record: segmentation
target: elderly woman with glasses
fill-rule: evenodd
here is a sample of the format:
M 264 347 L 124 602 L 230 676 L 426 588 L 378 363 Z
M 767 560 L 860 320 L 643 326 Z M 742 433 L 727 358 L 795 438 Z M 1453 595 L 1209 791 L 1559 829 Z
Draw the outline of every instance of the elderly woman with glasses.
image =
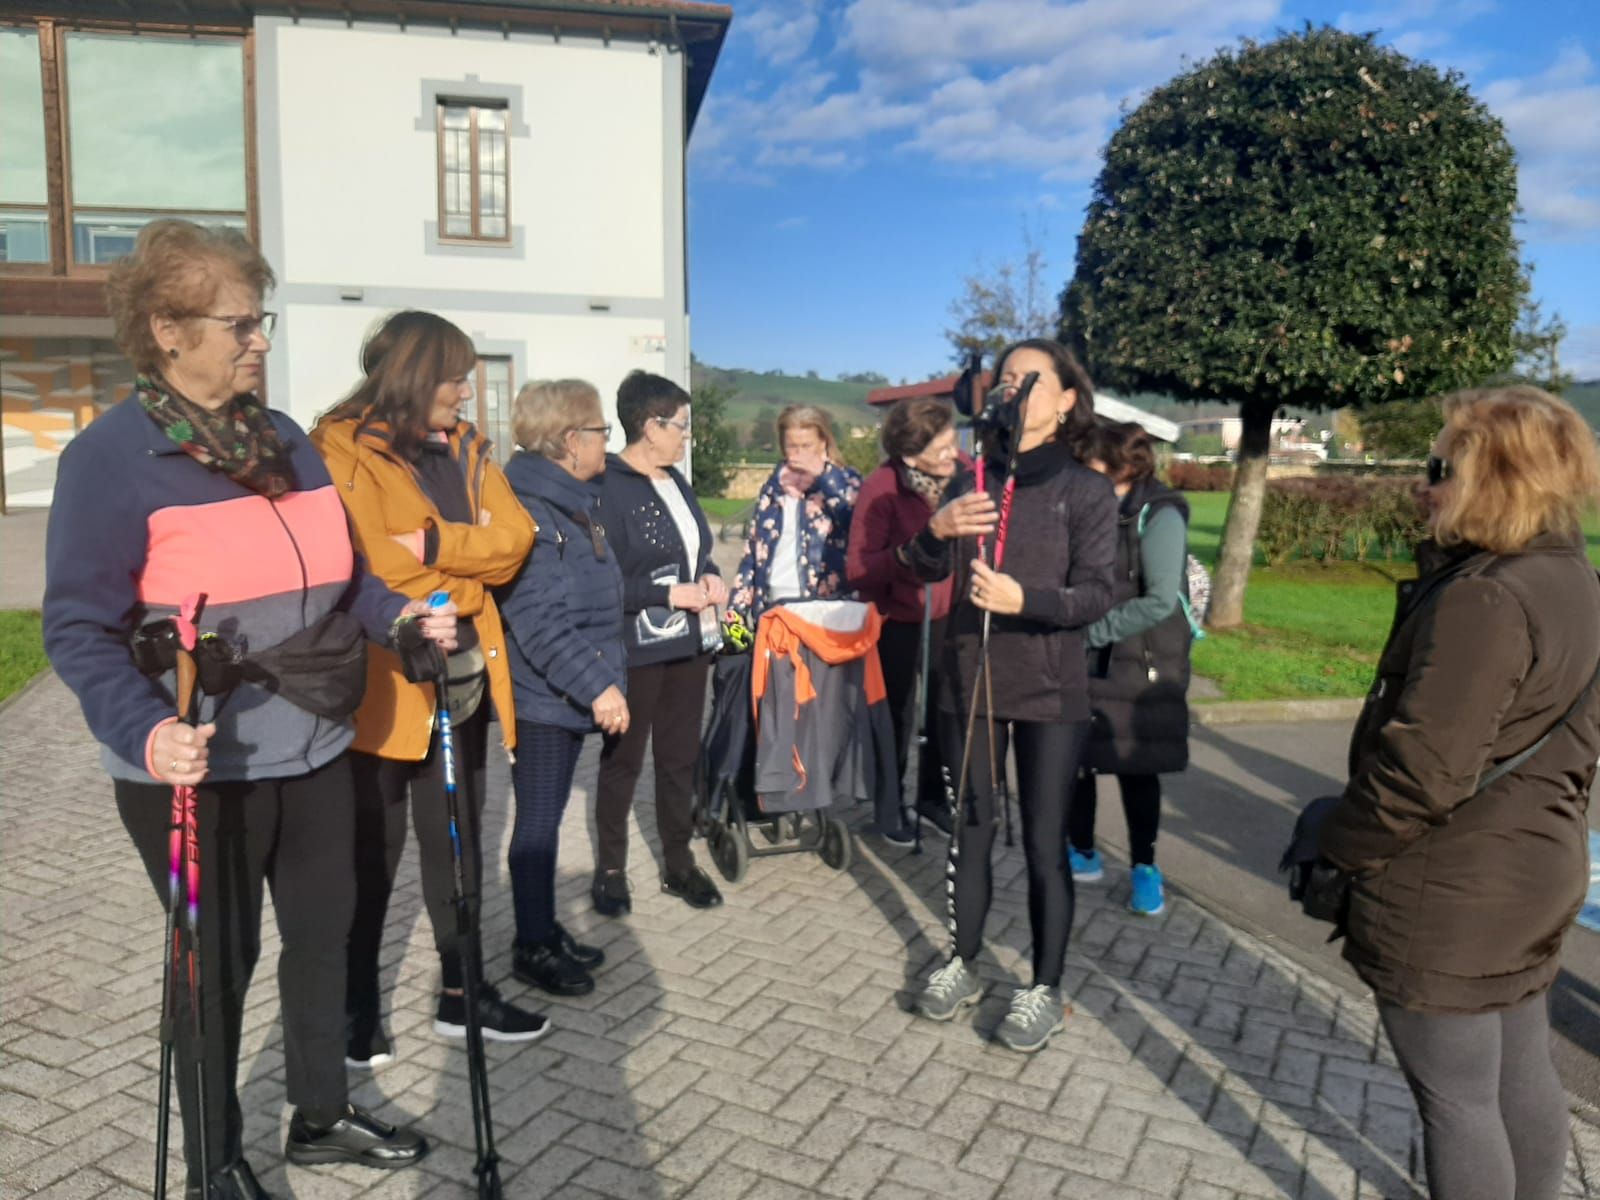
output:
M 656 818 L 663 858 L 661 889 L 698 909 L 721 904 L 722 896 L 691 854 L 693 780 L 701 744 L 701 725 L 711 652 L 722 644 L 716 608 L 727 601 L 727 589 L 711 556 L 713 541 L 707 519 L 676 464 L 682 461 L 689 442 L 690 396 L 672 380 L 635 370 L 619 385 L 616 410 L 627 444 L 620 454 L 610 456 L 601 491 L 600 514 L 623 574 L 623 600 L 629 717 L 625 728 L 608 732 L 602 752 L 596 806 L 597 845 L 592 897 L 597 910 L 610 917 L 632 909 L 627 875 L 628 819 L 648 740 L 654 757 Z
M 490 707 L 494 709 L 507 752 L 515 746 L 515 718 L 504 634 L 490 588 L 514 578 L 532 546 L 536 528 L 492 458 L 490 445 L 460 411 L 471 395 L 476 352 L 465 332 L 435 313 L 404 310 L 387 318 L 368 338 L 360 355 L 364 377 L 347 398 L 325 414 L 312 433 L 345 503 L 355 535 L 375 572 L 397 591 L 421 599 L 446 591 L 462 613 L 459 644 L 445 665 L 460 813 L 459 837 L 468 893 L 475 910 L 481 891 L 481 836 Z M 384 1065 L 394 1056 L 380 1017 L 379 966 L 388 902 L 406 838 L 407 795 L 419 848 L 423 895 L 442 969 L 434 1032 L 448 1038 L 466 1038 L 464 971 L 470 967 L 457 933 L 453 850 L 436 707 L 436 684 L 408 682 L 398 656 L 381 651 L 372 657 L 352 755 L 358 818 L 358 906 L 349 946 L 349 1061 L 364 1068 Z M 487 984 L 476 990 L 483 1037 L 503 1041 L 529 1041 L 549 1031 L 544 1016 L 520 1010 Z
M 617 737 L 629 730 L 623 626 L 622 572 L 599 520 L 599 478 L 606 469 L 606 446 L 611 427 L 603 421 L 599 394 L 590 383 L 571 379 L 527 384 L 517 393 L 512 423 L 520 449 L 505 469 L 512 488 L 541 531 L 531 555 L 514 581 L 500 593 L 501 609 L 509 634 L 517 719 L 517 755 L 512 772 L 517 811 L 509 858 L 516 923 L 513 970 L 518 979 L 559 996 L 583 995 L 594 989 L 591 971 L 604 961 L 601 950 L 578 943 L 556 919 L 555 876 L 560 826 L 585 736 L 594 730 Z
M 324 465 L 294 422 L 257 399 L 273 318 L 261 308 L 274 272 L 237 230 L 160 219 L 143 228 L 131 253 L 112 268 L 106 291 L 119 342 L 138 371 L 133 393 L 75 437 L 61 458 L 48 531 L 43 635 L 52 666 L 76 695 L 111 776 L 117 809 L 159 896 L 167 897 L 173 788 L 197 788 L 199 975 L 206 1039 L 198 1055 L 187 1036 L 177 1038 L 177 1077 L 188 1172 L 186 1197 L 265 1198 L 243 1154 L 244 1121 L 236 1081 L 246 995 L 259 952 L 263 883 L 270 885 L 282 943 L 277 969 L 287 1098 L 295 1108 L 285 1149 L 290 1162 L 405 1167 L 425 1155 L 425 1140 L 350 1106 L 344 1060 L 345 944 L 356 900 L 352 869 L 356 826 L 348 756 L 365 638 L 386 642 L 402 617 L 417 617 L 441 645 L 453 645 L 454 616 L 434 617 L 366 572 L 351 543 L 345 515 Z M 177 712 L 176 671 L 160 661 L 137 666 L 129 645 L 139 627 L 176 617 L 196 593 L 207 597 L 197 619 L 201 635 L 233 642 L 271 676 L 254 673 L 201 698 L 196 713 Z M 190 988 L 176 987 L 175 1028 L 190 1029 Z M 196 1068 L 203 1074 L 208 1104 L 201 1108 Z M 202 1140 L 211 1179 L 201 1179 Z
M 1320 829 L 1320 852 L 1350 878 L 1343 954 L 1377 995 L 1379 1016 L 1421 1111 L 1428 1184 L 1435 1200 L 1485 1197 L 1554 1200 L 1561 1188 L 1569 1132 L 1565 1093 L 1551 1059 L 1549 1005 L 1565 934 L 1583 904 L 1589 881 L 1587 806 L 1600 744 L 1600 582 L 1586 555 L 1582 519 L 1600 493 L 1600 466 L 1592 429 L 1568 404 L 1538 389 L 1521 385 L 1456 394 L 1443 401 L 1444 425 L 1434 444 L 1424 504 L 1431 538 L 1418 549 L 1419 578 L 1402 584 L 1395 622 L 1351 741 L 1351 778 Z

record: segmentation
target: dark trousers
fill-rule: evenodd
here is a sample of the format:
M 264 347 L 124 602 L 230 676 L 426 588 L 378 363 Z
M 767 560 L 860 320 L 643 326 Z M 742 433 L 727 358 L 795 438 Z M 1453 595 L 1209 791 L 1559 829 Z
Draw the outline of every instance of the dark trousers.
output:
M 880 635 L 878 651 L 894 733 L 898 772 L 903 794 L 906 768 L 917 737 L 920 715 L 917 710 L 918 678 L 921 668 L 921 622 L 885 620 Z M 937 652 L 943 640 L 945 619 L 941 618 L 931 623 L 930 644 L 934 654 L 927 690 L 927 740 L 918 758 L 918 786 L 915 804 L 925 812 L 941 809 L 944 803 L 941 745 L 933 703 L 938 693 Z
M 561 822 L 570 796 L 574 772 L 584 741 L 584 734 L 557 726 L 521 721 L 517 723 L 517 754 L 511 770 L 515 799 L 515 821 L 508 857 L 518 943 L 531 946 L 549 939 L 555 932 L 555 874 Z
M 1008 722 L 995 721 L 997 763 L 1003 771 L 1009 741 L 1014 738 L 1018 773 L 1017 801 L 1027 868 L 1034 985 L 1059 986 L 1074 913 L 1074 892 L 1066 857 L 1066 806 L 1088 731 L 1088 722 Z M 981 714 L 973 738 L 967 802 L 949 852 L 953 879 L 951 914 L 956 953 L 970 963 L 981 951 L 983 927 L 992 897 L 992 846 L 1001 820 L 998 799 L 990 787 L 988 738 Z M 952 785 L 959 771 L 965 728 L 964 718 L 941 712 L 945 760 Z
M 1380 1002 L 1380 1017 L 1418 1105 L 1423 1125 L 1427 1177 L 1432 1200 L 1557 1200 L 1564 1171 L 1569 1133 L 1565 1093 L 1550 1056 L 1549 998 L 1546 992 L 1505 1010 L 1481 1014 L 1419 1013 Z
M 454 905 L 455 873 L 439 741 L 436 731 L 426 758 L 417 762 L 385 759 L 358 752 L 349 754 L 353 775 L 356 817 L 355 872 L 357 891 L 356 912 L 350 935 L 347 1010 L 356 1021 L 375 1021 L 380 1005 L 379 962 L 388 904 L 407 835 L 406 799 L 409 792 L 412 824 L 418 841 L 422 892 L 440 959 L 444 988 L 460 989 L 463 981 Z M 471 920 L 476 923 L 482 870 L 481 825 L 485 788 L 488 707 L 485 703 L 471 718 L 453 727 L 461 848 Z
M 698 656 L 674 662 L 629 668 L 626 688 L 631 722 L 625 735 L 605 738 L 601 757 L 596 798 L 596 870 L 624 870 L 627 862 L 628 819 L 648 740 L 653 750 L 657 823 L 666 872 L 680 875 L 695 865 L 690 849 L 694 774 L 701 747 L 701 728 L 710 657 Z
M 207 1101 L 204 1117 L 209 1160 L 213 1170 L 238 1158 L 242 1151 L 242 1116 L 236 1085 L 245 998 L 259 954 L 263 880 L 271 888 L 281 944 L 277 970 L 288 1102 L 324 1114 L 346 1104 L 344 990 L 346 941 L 356 892 L 349 865 L 354 829 L 348 762 L 342 757 L 309 774 L 292 778 L 202 785 L 198 794 L 200 977 L 205 1041 L 202 1055 Z M 114 787 L 119 813 L 163 904 L 167 903 L 172 787 L 117 780 Z M 194 1085 L 195 1055 L 191 1040 L 192 1012 L 185 978 L 176 988 L 177 1087 L 191 1178 L 198 1180 L 201 1117 Z
M 1159 776 L 1151 774 L 1133 775 L 1118 774 L 1117 779 L 1128 829 L 1131 862 L 1135 865 L 1154 865 L 1155 844 L 1159 827 L 1161 796 Z M 1085 768 L 1078 773 L 1069 811 L 1069 838 L 1071 846 L 1084 855 L 1094 850 L 1097 807 L 1097 774 Z

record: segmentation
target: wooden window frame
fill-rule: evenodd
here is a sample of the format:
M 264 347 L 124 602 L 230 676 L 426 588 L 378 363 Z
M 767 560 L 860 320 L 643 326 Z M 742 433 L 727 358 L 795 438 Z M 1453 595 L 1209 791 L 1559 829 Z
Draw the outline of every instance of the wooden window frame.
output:
M 511 355 L 491 354 L 479 356 L 473 370 L 475 424 L 480 433 L 489 438 L 493 445 L 497 462 L 503 465 L 516 448 L 511 430 L 511 410 L 514 405 L 515 393 L 511 386 L 514 382 L 514 361 Z M 503 402 L 507 434 L 507 439 L 492 438 L 490 427 L 485 398 L 487 379 L 485 368 L 487 362 L 504 363 L 507 392 Z
M 502 101 L 456 96 L 436 96 L 436 173 L 438 208 L 438 241 L 442 244 L 471 245 L 510 245 L 512 241 L 510 148 L 511 132 L 509 105 Z M 505 188 L 505 233 L 496 237 L 479 233 L 481 184 L 478 112 L 486 109 L 500 111 L 506 115 L 506 127 L 504 132 Z M 469 113 L 470 213 L 472 230 L 471 234 L 450 234 L 446 232 L 449 216 L 446 206 L 445 131 L 444 117 L 446 108 L 466 108 Z
M 32 29 L 38 34 L 45 138 L 49 263 L 0 263 L 0 276 L 7 278 L 5 312 L 40 312 L 44 308 L 66 316 L 105 311 L 100 293 L 111 264 L 76 263 L 73 245 L 73 217 L 76 211 L 137 214 L 166 212 L 243 219 L 246 236 L 259 245 L 259 219 L 256 121 L 255 36 L 250 26 L 202 24 L 189 25 L 88 19 L 63 21 L 49 16 L 6 22 L 15 27 Z M 147 35 L 239 43 L 242 59 L 245 208 L 241 210 L 167 209 L 157 206 L 129 208 L 73 204 L 71 188 L 69 105 L 64 33 L 115 33 L 130 37 Z M 93 288 L 95 300 L 70 294 L 81 288 Z

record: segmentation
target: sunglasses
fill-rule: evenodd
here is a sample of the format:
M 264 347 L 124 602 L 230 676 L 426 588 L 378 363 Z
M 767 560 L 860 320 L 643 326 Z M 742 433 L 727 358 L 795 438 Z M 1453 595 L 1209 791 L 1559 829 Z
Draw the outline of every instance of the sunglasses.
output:
M 1448 460 L 1435 456 L 1430 456 L 1426 463 L 1426 474 L 1428 486 L 1435 487 L 1448 480 L 1451 476 L 1451 465 Z

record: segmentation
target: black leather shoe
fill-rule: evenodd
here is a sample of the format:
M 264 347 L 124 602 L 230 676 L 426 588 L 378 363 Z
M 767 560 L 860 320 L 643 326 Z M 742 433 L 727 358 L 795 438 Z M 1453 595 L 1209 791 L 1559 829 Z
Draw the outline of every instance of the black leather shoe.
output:
M 530 945 L 517 942 L 513 948 L 513 975 L 521 982 L 558 996 L 576 996 L 588 994 L 594 990 L 594 980 L 583 965 L 564 954 L 558 944 L 543 943 Z
M 946 806 L 923 805 L 919 803 L 916 812 L 926 824 L 930 824 L 946 837 L 950 835 L 952 828 L 952 824 L 950 812 Z
M 396 1169 L 410 1166 L 421 1160 L 429 1150 L 426 1140 L 414 1131 L 398 1129 L 351 1105 L 341 1118 L 326 1128 L 313 1127 L 297 1110 L 291 1121 L 285 1151 L 288 1160 L 298 1166 L 346 1162 L 380 1169 Z
M 605 963 L 605 952 L 599 948 L 577 942 L 558 921 L 555 925 L 555 932 L 561 953 L 573 962 L 591 970 Z
M 613 917 L 625 912 L 631 913 L 631 895 L 626 873 L 620 870 L 596 871 L 591 891 L 594 908 L 604 916 Z
M 667 873 L 662 876 L 661 884 L 663 892 L 679 897 L 692 907 L 702 909 L 714 907 L 723 904 L 723 897 L 709 877 L 700 867 L 694 866 L 682 874 Z
M 212 1173 L 209 1195 L 203 1195 L 201 1186 L 196 1182 L 189 1183 L 185 1190 L 185 1200 L 272 1200 L 271 1195 L 260 1186 L 248 1164 L 242 1159 Z

